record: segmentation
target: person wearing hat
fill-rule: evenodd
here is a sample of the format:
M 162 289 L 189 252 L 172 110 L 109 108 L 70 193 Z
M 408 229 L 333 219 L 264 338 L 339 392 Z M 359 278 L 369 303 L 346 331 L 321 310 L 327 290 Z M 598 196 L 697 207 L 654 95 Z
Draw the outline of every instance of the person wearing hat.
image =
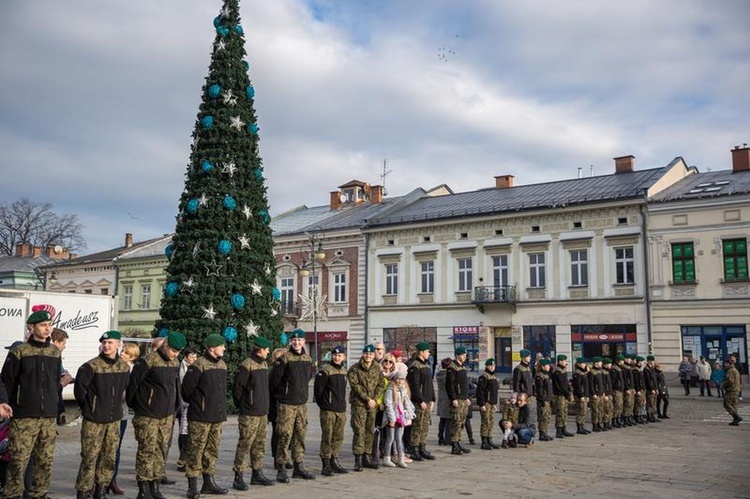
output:
M 623 415 L 623 405 L 624 383 L 623 376 L 624 356 L 621 354 L 617 354 L 616 361 L 609 370 L 610 383 L 612 390 L 612 424 L 614 428 L 621 428 L 624 426 L 622 417 Z
M 118 351 L 122 334 L 118 331 L 107 331 L 99 338 L 101 354 L 82 365 L 77 372 L 74 388 L 74 396 L 80 408 L 83 420 L 81 430 L 81 460 L 75 487 L 78 499 L 87 498 L 90 490 L 94 490 L 93 497 L 97 499 L 103 498 L 114 474 L 116 453 L 120 438 L 120 421 L 122 417 L 122 399 L 129 381 L 130 366 L 119 357 Z
M 646 364 L 643 369 L 644 382 L 645 388 L 646 410 L 646 417 L 649 422 L 654 423 L 662 422 L 656 418 L 656 404 L 659 387 L 658 378 L 655 368 L 655 355 L 647 355 Z
M 471 450 L 461 445 L 461 434 L 471 402 L 469 398 L 468 373 L 464 365 L 467 357 L 467 349 L 463 346 L 457 346 L 454 351 L 455 355 L 454 359 L 447 369 L 446 378 L 446 390 L 450 403 L 451 425 L 450 436 L 452 448 L 451 453 L 456 455 L 469 454 Z
M 9 351 L 0 375 L 0 379 L 7 391 L 7 401 L 13 416 L 9 432 L 9 447 L 10 461 L 8 465 L 4 497 L 21 497 L 24 492 L 24 472 L 31 457 L 36 461 L 31 489 L 26 491 L 33 497 L 43 497 L 49 493 L 56 435 L 56 421 L 58 405 L 58 388 L 62 363 L 60 351 L 51 342 L 52 318 L 49 312 L 41 310 L 31 314 L 27 320 L 31 332 L 26 342 Z M 9 412 L 6 406 L 0 405 L 3 411 Z
M 285 466 L 289 459 L 289 451 L 291 446 L 293 465 L 292 478 L 315 479 L 315 475 L 308 472 L 304 467 L 305 445 L 307 426 L 307 404 L 309 396 L 309 382 L 312 377 L 312 361 L 305 349 L 305 332 L 299 328 L 292 331 L 289 342 L 290 346 L 274 363 L 269 380 L 270 390 L 277 402 L 277 421 L 278 441 L 275 460 L 277 475 L 276 480 L 281 483 L 288 483 L 289 479 Z
M 233 488 L 237 490 L 248 490 L 248 486 L 244 479 L 244 473 L 247 469 L 247 462 L 249 453 L 252 472 L 251 485 L 258 485 L 269 486 L 275 483 L 263 473 L 263 460 L 265 452 L 265 446 L 267 417 L 270 407 L 269 373 L 267 360 L 272 344 L 268 339 L 262 336 L 257 336 L 254 340 L 250 356 L 242 362 L 234 378 L 232 390 L 232 395 L 235 407 L 239 410 L 238 422 L 239 436 L 235 454 L 233 470 L 235 475 L 233 484 Z
M 566 355 L 562 354 L 558 354 L 556 358 L 556 364 L 551 374 L 552 384 L 553 402 L 556 416 L 555 420 L 556 434 L 556 438 L 572 437 L 576 435 L 568 431 L 566 427 L 568 412 L 568 404 L 573 401 L 573 395 L 568 380 L 567 368 L 568 364 L 568 359 Z
M 426 460 L 434 460 L 435 458 L 426 448 L 427 437 L 431 423 L 431 415 L 432 407 L 436 399 L 432 377 L 432 370 L 428 361 L 431 355 L 429 342 L 422 341 L 416 344 L 416 354 L 408 370 L 406 379 L 411 393 L 411 401 L 415 408 L 415 416 L 411 426 L 410 436 L 411 440 L 411 459 L 417 461 Z
M 525 393 L 530 396 L 534 396 L 534 385 L 531 368 L 531 352 L 527 349 L 522 349 L 520 352 L 521 362 L 513 369 L 512 378 L 512 387 L 514 392 L 521 393 Z
M 591 395 L 591 389 L 589 380 L 587 360 L 582 357 L 577 357 L 572 380 L 573 388 L 573 393 L 576 403 L 576 423 L 577 429 L 576 433 L 582 435 L 586 435 L 591 432 L 585 428 L 586 417 L 588 410 L 588 406 Z
M 604 389 L 604 400 L 602 406 L 603 429 L 607 431 L 614 429 L 612 424 L 613 412 L 613 401 L 612 397 L 613 393 L 610 374 L 612 366 L 612 360 L 608 356 L 603 358 L 602 366 Z
M 539 441 L 550 441 L 554 439 L 547 432 L 552 413 L 551 408 L 553 397 L 553 389 L 552 380 L 550 376 L 551 362 L 550 358 L 542 358 L 539 362 L 539 367 L 534 380 L 537 403 L 537 413 L 539 436 Z
M 733 420 L 729 425 L 734 426 L 738 426 L 743 419 L 738 413 L 738 408 L 739 396 L 741 392 L 741 378 L 740 373 L 735 364 L 734 357 L 730 356 L 724 361 L 725 373 L 725 380 L 723 384 L 724 395 L 723 406 L 727 413 L 732 416 Z
M 225 495 L 229 490 L 217 485 L 214 478 L 223 425 L 227 418 L 227 366 L 223 359 L 226 348 L 226 339 L 218 333 L 211 333 L 204 340 L 205 349 L 203 355 L 199 357 L 189 366 L 181 384 L 181 397 L 188 405 L 188 452 L 186 456 L 186 476 L 188 480 L 188 499 L 199 498 L 201 494 Z M 202 490 L 197 491 L 197 478 L 202 475 Z
M 364 347 L 361 359 L 348 370 L 347 377 L 350 385 L 351 425 L 353 432 L 353 440 L 352 447 L 355 460 L 354 471 L 360 471 L 364 468 L 378 469 L 379 465 L 371 460 L 368 453 L 373 446 L 375 427 L 375 413 L 378 409 L 377 399 L 384 384 L 384 376 L 379 364 L 374 361 L 375 355 L 375 345 L 369 344 Z
M 631 354 L 625 354 L 622 371 L 624 392 L 623 393 L 623 410 L 624 426 L 632 426 L 636 424 L 633 418 L 634 397 L 635 393 L 633 382 L 634 383 L 633 366 L 632 361 L 634 356 Z
M 180 396 L 179 389 L 179 361 L 178 356 L 186 344 L 185 336 L 178 332 L 170 332 L 164 341 L 156 351 L 137 360 L 132 369 L 126 393 L 126 402 L 135 414 L 132 423 L 138 445 L 136 457 L 136 476 L 140 497 L 160 499 L 164 497 L 159 490 L 160 480 L 164 476 L 166 451 L 173 427 L 175 415 L 179 407 Z
M 349 472 L 339 464 L 338 458 L 343 442 L 346 419 L 346 402 L 347 370 L 344 364 L 346 357 L 346 350 L 340 345 L 334 348 L 331 353 L 331 362 L 323 367 L 316 375 L 314 383 L 314 398 L 320 410 L 321 439 L 320 450 L 320 455 L 322 462 L 322 475 L 331 476 L 335 473 L 343 474 Z
M 495 415 L 499 401 L 498 397 L 499 385 L 498 379 L 495 375 L 495 362 L 494 358 L 488 358 L 485 362 L 485 370 L 479 378 L 477 382 L 476 397 L 481 416 L 480 434 L 481 440 L 481 449 L 486 450 L 497 449 L 501 447 L 492 441 L 492 433 L 495 423 Z
M 646 424 L 648 421 L 643 414 L 646 398 L 645 378 L 642 370 L 644 358 L 640 356 L 635 356 L 635 364 L 632 368 L 634 396 L 633 419 L 638 424 Z
M 598 432 L 604 431 L 603 424 L 603 405 L 605 395 L 604 386 L 604 375 L 602 367 L 603 358 L 599 356 L 595 356 L 592 360 L 592 367 L 587 373 L 591 398 L 591 416 L 593 431 Z

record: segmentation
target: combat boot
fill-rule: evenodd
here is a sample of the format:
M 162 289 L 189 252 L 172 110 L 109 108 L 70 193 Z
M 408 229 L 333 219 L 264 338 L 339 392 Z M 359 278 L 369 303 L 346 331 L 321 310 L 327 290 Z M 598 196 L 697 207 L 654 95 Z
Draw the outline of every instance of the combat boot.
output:
M 492 449 L 499 449 L 500 447 L 500 445 L 494 443 L 492 437 L 488 437 L 488 441 Z
M 562 429 L 562 435 L 565 437 L 574 437 L 575 435 L 575 433 L 571 431 L 568 431 L 566 426 L 563 426 Z
M 453 442 L 451 443 L 452 447 L 451 454 L 456 455 L 460 455 L 464 454 L 458 442 Z
M 186 496 L 189 499 L 200 499 L 200 494 L 198 490 L 197 477 L 188 477 L 188 490 Z
M 593 432 L 599 432 L 603 431 L 601 425 L 598 423 L 594 423 L 592 429 L 593 427 Z
M 584 429 L 584 425 L 582 424 L 577 424 L 577 429 L 576 434 L 583 435 L 587 435 L 587 431 Z
M 88 491 L 81 491 L 77 490 L 76 499 L 87 499 L 91 497 Z
M 287 474 L 285 465 L 283 464 L 277 466 L 277 472 L 276 481 L 282 483 L 289 483 L 290 480 Z
M 160 493 L 160 480 L 155 480 L 150 482 L 149 483 L 149 487 L 151 495 L 153 499 L 166 499 L 166 497 Z
M 363 470 L 362 463 L 362 455 L 355 455 L 355 461 L 353 470 L 356 472 L 360 472 Z
M 263 473 L 262 469 L 254 470 L 252 472 L 251 481 L 251 485 L 258 485 L 269 486 L 274 485 L 274 482 Z
M 330 461 L 331 467 L 334 472 L 334 473 L 341 474 L 347 474 L 348 470 L 342 467 L 338 461 L 338 457 L 332 457 Z
M 412 446 L 412 451 L 410 454 L 410 458 L 414 461 L 416 462 L 423 461 L 423 457 L 420 455 L 418 447 L 414 446 Z
M 604 430 L 607 431 L 613 430 L 614 428 L 611 422 L 607 422 L 604 426 Z
M 333 476 L 333 471 L 331 467 L 330 460 L 331 459 L 321 458 L 322 462 L 322 467 L 321 474 L 324 476 Z
M 728 425 L 735 426 L 739 426 L 739 423 L 744 419 L 738 415 L 733 415 L 733 421 Z
M 209 495 L 224 495 L 228 493 L 228 489 L 223 488 L 217 485 L 214 479 L 213 475 L 203 473 L 203 484 L 201 489 L 201 493 Z
M 244 476 L 242 472 L 235 472 L 234 480 L 232 487 L 236 490 L 245 491 L 250 488 L 244 480 Z
M 549 436 L 546 432 L 540 432 L 540 435 L 539 440 L 542 441 L 549 441 L 553 440 L 553 438 Z
M 463 446 L 460 441 L 457 443 L 459 447 L 464 454 L 468 454 L 472 451 L 468 448 Z
M 137 482 L 139 491 L 136 499 L 153 499 L 150 490 L 149 482 L 145 481 L 138 480 Z
M 362 457 L 362 465 L 364 468 L 371 469 L 379 469 L 379 463 L 370 460 L 370 456 L 368 454 L 364 454 Z
M 490 450 L 492 449 L 490 445 L 489 446 L 488 438 L 486 437 L 481 437 L 481 444 L 480 448 L 483 450 Z
M 107 499 L 107 491 L 105 486 L 96 483 L 92 497 L 92 499 Z
M 436 459 L 434 455 L 427 451 L 425 446 L 423 445 L 422 445 L 418 447 L 418 452 L 421 457 L 426 460 L 434 460 Z
M 304 462 L 295 462 L 293 470 L 293 478 L 301 478 L 307 480 L 313 480 L 316 478 L 314 474 L 309 473 L 304 467 Z

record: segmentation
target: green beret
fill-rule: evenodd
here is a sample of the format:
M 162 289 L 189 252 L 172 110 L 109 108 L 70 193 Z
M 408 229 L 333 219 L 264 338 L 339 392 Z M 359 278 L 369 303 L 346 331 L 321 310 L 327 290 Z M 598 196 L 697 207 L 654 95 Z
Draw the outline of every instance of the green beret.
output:
M 212 333 L 205 338 L 204 342 L 207 347 L 216 347 L 227 344 L 224 337 L 216 333 Z
M 549 365 L 551 364 L 551 360 L 546 358 L 544 358 L 540 360 L 540 365 L 544 366 Z
M 455 348 L 455 355 L 462 355 L 467 353 L 467 351 L 466 347 L 462 346 L 459 346 Z
M 363 353 L 374 353 L 375 351 L 375 346 L 372 344 L 366 344 L 363 349 Z
M 558 354 L 556 358 L 558 362 L 561 361 L 567 360 L 569 358 L 566 355 L 562 354 Z
M 429 350 L 430 348 L 430 343 L 429 343 L 426 341 L 422 341 L 418 343 L 417 343 L 416 347 L 417 351 L 422 351 Z
M 594 356 L 592 360 L 593 363 L 602 362 L 603 360 L 601 356 Z
M 612 359 L 609 357 L 604 357 L 603 359 L 603 363 L 606 364 L 612 364 Z
M 648 361 L 653 361 L 655 360 L 655 356 L 653 355 L 648 355 L 646 359 Z
M 121 333 L 118 331 L 114 330 L 110 330 L 102 334 L 102 335 L 99 340 L 100 343 L 107 339 L 116 340 L 121 340 Z
M 293 330 L 290 336 L 290 339 L 295 338 L 299 338 L 304 339 L 305 337 L 305 331 L 299 328 L 298 328 L 294 330 Z
M 635 360 L 638 362 L 643 362 L 645 359 L 641 356 L 637 356 Z
M 531 356 L 531 352 L 527 349 L 524 349 L 520 350 L 520 357 L 522 358 L 526 357 Z
M 255 347 L 260 349 L 265 348 L 270 348 L 272 344 L 268 339 L 262 336 L 258 336 L 254 339 L 253 343 Z
M 625 357 L 626 359 L 630 359 L 632 360 L 636 358 L 635 354 L 626 354 Z
M 177 332 L 170 332 L 167 337 L 167 345 L 176 350 L 180 351 L 184 349 L 187 343 L 185 336 L 181 333 Z
M 626 358 L 621 354 L 618 354 L 616 358 L 617 362 L 622 361 Z
M 28 318 L 26 322 L 28 324 L 36 324 L 44 322 L 48 322 L 51 321 L 51 317 L 50 313 L 44 310 L 40 310 L 31 314 Z
M 582 357 L 578 357 L 577 359 L 576 357 L 576 363 L 585 363 L 587 362 L 586 358 Z
M 485 365 L 495 365 L 495 359 L 493 358 L 489 358 L 485 361 Z

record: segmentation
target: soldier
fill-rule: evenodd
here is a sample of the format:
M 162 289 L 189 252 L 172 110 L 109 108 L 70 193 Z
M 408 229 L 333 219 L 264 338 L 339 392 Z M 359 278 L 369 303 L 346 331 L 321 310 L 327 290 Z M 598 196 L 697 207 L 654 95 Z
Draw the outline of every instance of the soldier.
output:
M 375 429 L 375 413 L 378 408 L 377 399 L 384 384 L 384 377 L 379 364 L 374 361 L 375 355 L 375 345 L 369 344 L 364 347 L 360 361 L 350 368 L 347 375 L 350 386 L 351 424 L 353 432 L 353 453 L 355 457 L 355 464 L 354 471 L 360 471 L 364 468 L 377 469 L 380 465 L 370 460 L 370 455 L 366 452 L 372 449 Z
M 249 487 L 244 480 L 244 472 L 247 468 L 247 458 L 249 452 L 252 470 L 251 485 L 260 485 L 269 486 L 275 483 L 264 474 L 262 468 L 265 449 L 266 427 L 270 403 L 268 364 L 266 360 L 272 343 L 264 337 L 258 335 L 253 342 L 252 351 L 249 357 L 243 361 L 235 375 L 232 391 L 233 401 L 239 412 L 238 420 L 239 436 L 235 454 L 233 470 L 235 474 L 233 488 L 237 490 L 248 490 Z
M 521 393 L 525 393 L 530 396 L 534 396 L 534 385 L 530 363 L 531 361 L 531 352 L 525 348 L 520 351 L 521 362 L 513 369 L 512 380 L 512 387 L 514 392 Z
M 613 391 L 611 379 L 612 359 L 606 356 L 603 360 L 604 388 L 603 415 L 603 430 L 610 430 L 614 429 L 612 424 L 613 414 Z
M 543 357 L 540 361 L 540 366 L 535 377 L 535 391 L 537 399 L 537 407 L 539 438 L 540 441 L 550 441 L 554 439 L 547 432 L 551 415 L 551 405 L 553 398 L 553 387 L 552 380 L 549 374 L 550 370 L 551 360 Z
M 315 479 L 315 475 L 308 472 L 304 467 L 305 441 L 307 426 L 307 403 L 309 396 L 309 382 L 312 376 L 312 362 L 304 347 L 305 343 L 305 332 L 301 329 L 296 329 L 291 333 L 290 346 L 275 362 L 270 375 L 270 389 L 278 403 L 277 429 L 279 435 L 275 461 L 277 472 L 276 480 L 281 483 L 289 483 L 289 478 L 285 469 L 291 444 L 293 464 L 293 477 L 309 480 Z
M 9 432 L 9 448 L 10 460 L 6 474 L 7 478 L 3 498 L 20 498 L 24 492 L 24 475 L 29 459 L 33 456 L 36 464 L 33 473 L 32 487 L 27 491 L 31 497 L 45 497 L 49 491 L 56 436 L 56 421 L 58 406 L 58 387 L 61 369 L 61 352 L 51 343 L 50 336 L 52 329 L 50 312 L 38 311 L 31 314 L 26 321 L 32 332 L 26 342 L 10 350 L 3 366 L 0 378 L 7 391 L 6 401 L 0 395 L 0 402 L 8 401 L 10 408 L 0 403 L 0 409 L 7 415 L 13 415 Z
M 623 405 L 624 383 L 623 375 L 624 355 L 618 354 L 616 358 L 616 363 L 611 368 L 609 372 L 610 379 L 612 390 L 612 410 L 613 422 L 612 424 L 614 428 L 620 428 L 624 427 L 623 414 Z
M 468 454 L 471 450 L 461 445 L 461 431 L 465 424 L 466 417 L 471 403 L 468 393 L 468 380 L 467 371 L 464 366 L 467 356 L 467 350 L 463 345 L 455 348 L 455 358 L 448 368 L 446 376 L 446 390 L 451 405 L 450 409 L 451 419 L 451 430 L 450 435 L 452 448 L 451 453 L 457 455 Z
M 568 403 L 572 401 L 573 397 L 568 380 L 567 369 L 568 362 L 566 354 L 558 354 L 556 358 L 557 362 L 551 376 L 552 380 L 553 402 L 556 416 L 555 420 L 556 432 L 556 438 L 573 437 L 576 435 L 566 429 L 566 425 L 568 413 Z
M 634 399 L 633 418 L 639 424 L 645 424 L 649 421 L 642 414 L 645 403 L 646 390 L 644 374 L 641 369 L 642 369 L 644 358 L 640 356 L 635 356 L 636 364 L 630 368 L 633 376 Z
M 322 475 L 331 477 L 335 473 L 344 474 L 349 472 L 339 464 L 338 458 L 343 442 L 346 417 L 346 400 L 347 370 L 344 364 L 346 352 L 343 346 L 337 346 L 332 350 L 331 362 L 322 368 L 316 376 L 314 384 L 314 398 L 320 410 L 321 437 L 320 454 L 322 462 Z
M 724 393 L 723 406 L 726 411 L 732 416 L 733 420 L 729 425 L 736 426 L 744 419 L 738 415 L 737 409 L 739 398 L 739 394 L 741 391 L 741 377 L 738 369 L 736 368 L 734 358 L 731 356 L 724 361 L 725 371 L 725 380 L 723 386 Z
M 576 421 L 577 429 L 576 434 L 585 435 L 592 433 L 585 428 L 585 423 L 589 400 L 591 395 L 587 362 L 585 358 L 579 356 L 576 360 L 575 370 L 573 376 L 573 392 L 576 402 Z
M 179 406 L 179 353 L 186 345 L 186 340 L 183 334 L 171 331 L 157 350 L 141 358 L 134 364 L 126 393 L 127 405 L 136 412 L 132 422 L 138 446 L 136 457 L 136 477 L 139 489 L 138 498 L 165 499 L 158 488 L 165 471 L 165 455 L 174 422 L 174 416 Z
M 633 386 L 633 376 L 632 361 L 634 356 L 631 354 L 626 354 L 624 360 L 622 371 L 624 392 L 623 393 L 623 400 L 624 426 L 632 426 L 636 424 L 633 418 L 634 397 L 635 393 Z
M 654 366 L 655 362 L 655 358 L 654 355 L 648 355 L 646 359 L 647 363 L 643 370 L 645 391 L 647 420 L 652 423 L 661 422 L 660 420 L 656 419 L 656 403 L 659 385 L 657 373 Z
M 604 388 L 604 374 L 602 370 L 602 357 L 597 356 L 592 359 L 592 368 L 587 372 L 591 397 L 591 415 L 593 429 L 594 433 L 603 431 L 603 405 L 605 393 Z
M 495 414 L 497 410 L 498 402 L 499 383 L 497 377 L 494 375 L 496 366 L 494 358 L 490 358 L 485 361 L 485 370 L 479 378 L 477 382 L 476 397 L 481 416 L 480 436 L 482 441 L 480 449 L 487 450 L 497 449 L 501 447 L 494 443 L 492 437 L 492 433 L 495 422 Z
M 415 461 L 428 460 L 436 459 L 426 448 L 426 442 L 431 422 L 431 410 L 436 398 L 432 378 L 432 371 L 429 363 L 430 353 L 430 343 L 423 341 L 416 344 L 416 356 L 408 369 L 407 378 L 408 385 L 411 392 L 411 400 L 415 408 L 416 414 L 411 426 L 411 459 Z
M 81 430 L 81 461 L 76 483 L 77 499 L 89 497 L 89 490 L 94 489 L 93 498 L 98 499 L 106 497 L 106 491 L 114 473 L 117 447 L 119 443 L 120 421 L 122 417 L 122 399 L 129 381 L 130 366 L 118 357 L 121 335 L 120 331 L 107 331 L 100 337 L 101 353 L 80 367 L 77 373 L 74 389 L 75 398 L 80 408 L 83 419 Z

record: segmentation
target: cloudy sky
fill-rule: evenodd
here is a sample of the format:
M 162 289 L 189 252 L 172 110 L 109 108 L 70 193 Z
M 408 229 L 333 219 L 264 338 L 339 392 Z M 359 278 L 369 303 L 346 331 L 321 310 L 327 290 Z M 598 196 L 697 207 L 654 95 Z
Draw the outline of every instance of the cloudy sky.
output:
M 378 184 L 387 158 L 386 186 L 391 196 L 446 183 L 456 192 L 492 186 L 494 175 L 515 174 L 517 185 L 575 177 L 579 167 L 600 174 L 613 172 L 613 156 L 634 154 L 639 169 L 663 166 L 678 155 L 702 171 L 731 168 L 730 148 L 750 140 L 750 2 L 742 0 L 715 2 L 683 0 L 518 1 L 494 0 L 240 0 L 245 31 L 272 215 L 296 206 L 327 204 L 330 191 L 354 178 Z M 58 211 L 79 214 L 90 253 L 121 245 L 127 231 L 138 241 L 172 231 L 189 154 L 190 139 L 215 33 L 211 21 L 221 8 L 221 0 L 181 0 L 75 1 L 1 0 L 0 13 L 0 202 L 26 197 L 51 202 Z

